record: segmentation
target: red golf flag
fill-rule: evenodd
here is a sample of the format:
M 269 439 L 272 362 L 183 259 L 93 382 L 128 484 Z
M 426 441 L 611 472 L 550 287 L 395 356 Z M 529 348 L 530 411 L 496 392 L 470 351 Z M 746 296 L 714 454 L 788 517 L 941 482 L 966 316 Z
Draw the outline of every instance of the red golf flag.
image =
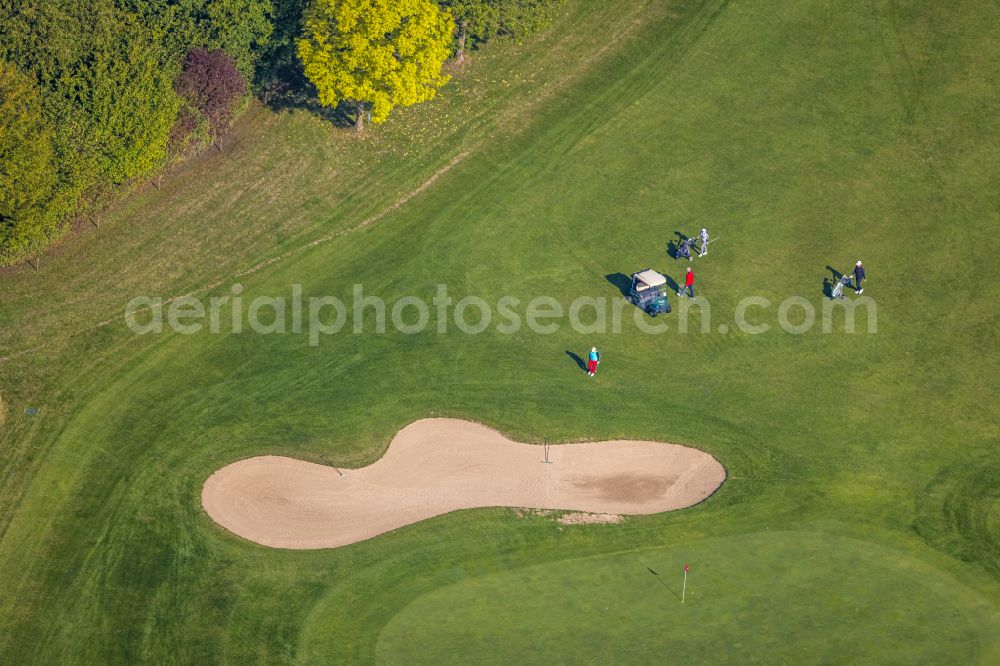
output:
M 687 563 L 685 565 L 685 573 L 688 573 L 689 571 L 689 567 Z

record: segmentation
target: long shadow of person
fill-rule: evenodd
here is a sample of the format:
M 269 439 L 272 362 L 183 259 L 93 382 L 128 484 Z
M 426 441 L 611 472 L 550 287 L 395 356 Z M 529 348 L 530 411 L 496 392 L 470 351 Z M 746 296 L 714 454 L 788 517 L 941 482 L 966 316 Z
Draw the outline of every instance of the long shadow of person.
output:
M 620 291 L 622 296 L 627 297 L 630 293 L 632 281 L 629 277 L 621 273 L 612 273 L 605 276 L 606 280 Z
M 578 355 L 570 350 L 566 350 L 565 354 L 569 357 L 574 361 L 575 361 L 580 370 L 586 371 L 586 366 L 582 358 Z
M 834 283 L 828 278 L 824 277 L 823 282 L 823 292 L 824 296 L 828 298 L 832 298 L 833 296 L 832 292 Z
M 841 272 L 829 265 L 825 268 L 831 272 L 833 281 L 836 282 L 840 280 L 843 275 Z
M 668 275 L 664 275 L 668 288 L 670 288 L 675 295 L 680 289 L 678 284 L 672 277 Z

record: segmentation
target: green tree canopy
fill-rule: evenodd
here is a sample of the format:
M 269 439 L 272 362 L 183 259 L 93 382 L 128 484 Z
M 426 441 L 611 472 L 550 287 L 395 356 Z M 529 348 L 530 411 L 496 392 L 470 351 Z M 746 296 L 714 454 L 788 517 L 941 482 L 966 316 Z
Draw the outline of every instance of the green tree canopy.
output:
M 432 99 L 437 91 L 449 78 L 442 73 L 442 66 L 449 55 L 453 23 L 451 15 L 430 0 L 313 0 L 307 10 L 303 36 L 298 43 L 298 52 L 308 79 L 316 86 L 321 105 L 334 107 L 343 100 L 357 104 L 357 129 L 362 129 L 365 110 L 370 110 L 371 122 L 383 122 L 395 106 L 407 106 Z
M 274 29 L 273 20 L 274 11 L 271 0 L 205 0 L 205 9 L 208 29 L 206 39 L 192 41 L 184 46 L 204 46 L 211 49 L 220 49 L 235 60 L 238 68 L 246 79 L 253 79 L 255 64 L 268 43 Z
M 44 218 L 50 235 L 73 209 L 111 191 L 113 186 L 149 175 L 167 159 L 167 144 L 182 104 L 173 83 L 191 46 L 226 50 L 246 78 L 252 78 L 255 63 L 272 33 L 273 0 L 25 0 L 0 0 L 0 60 L 14 64 L 38 90 L 36 101 L 48 132 L 49 149 L 39 149 L 38 159 L 47 160 L 55 177 L 53 201 Z M 30 226 L 21 212 L 17 227 L 26 229 Z M 13 254 L 6 252 L 0 261 L 9 261 Z
M 111 0 L 93 0 L 85 4 L 66 0 L 20 0 L 0 18 L 11 30 L 0 34 L 0 58 L 14 62 L 41 85 L 44 113 L 54 129 L 53 138 L 60 187 L 77 197 L 91 189 L 118 184 L 147 173 L 164 159 L 167 134 L 176 116 L 179 101 L 173 90 L 173 78 L 181 66 L 161 47 L 156 34 L 144 26 L 139 16 L 119 9 Z
M 52 232 L 54 220 L 50 207 L 55 178 L 50 127 L 42 113 L 41 97 L 34 81 L 11 64 L 0 60 L 0 258 L 7 259 L 19 258 L 44 241 Z
M 540 31 L 553 19 L 562 0 L 439 0 L 439 4 L 452 13 L 459 29 L 457 35 L 457 49 L 460 56 L 468 41 L 470 47 L 497 37 L 508 37 L 520 39 Z
M 203 47 L 209 49 L 222 49 L 236 61 L 237 66 L 246 78 L 252 78 L 255 64 L 268 45 L 273 29 L 274 6 L 271 0 L 117 0 L 117 4 L 138 17 L 173 60 L 181 60 L 191 47 Z
M 94 58 L 80 74 L 80 80 L 88 94 L 82 105 L 72 98 L 59 100 L 69 107 L 68 112 L 85 116 L 89 124 L 84 139 L 92 148 L 96 163 L 97 183 L 120 184 L 149 173 L 165 160 L 167 139 L 179 107 L 179 100 L 173 90 L 173 81 L 180 67 L 143 33 L 141 26 L 129 15 L 103 25 L 98 36 L 106 49 L 94 54 Z

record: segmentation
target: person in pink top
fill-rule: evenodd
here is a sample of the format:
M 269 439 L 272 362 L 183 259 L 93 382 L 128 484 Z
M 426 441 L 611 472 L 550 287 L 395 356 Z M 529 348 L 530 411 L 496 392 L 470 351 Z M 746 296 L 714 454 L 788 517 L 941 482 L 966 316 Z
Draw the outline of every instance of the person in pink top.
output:
M 596 373 L 597 367 L 600 361 L 600 355 L 595 346 L 593 347 L 589 354 L 587 369 L 588 374 L 590 377 L 594 377 Z

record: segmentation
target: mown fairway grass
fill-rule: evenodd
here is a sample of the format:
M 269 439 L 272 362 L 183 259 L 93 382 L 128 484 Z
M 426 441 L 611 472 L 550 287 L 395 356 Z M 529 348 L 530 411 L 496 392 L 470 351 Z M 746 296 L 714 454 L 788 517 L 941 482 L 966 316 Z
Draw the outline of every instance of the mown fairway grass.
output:
M 945 6 L 787 2 L 778 7 L 700 2 L 665 4 L 571 2 L 551 32 L 528 44 L 491 47 L 436 102 L 405 112 L 361 142 L 306 115 L 251 110 L 228 153 L 205 158 L 157 189 L 138 193 L 102 226 L 32 272 L 5 274 L 1 285 L 4 356 L 52 344 L 2 361 L 3 427 L 0 663 L 473 661 L 489 650 L 494 661 L 886 662 L 995 663 L 1000 659 L 1000 456 L 997 452 L 997 188 L 996 4 L 985 1 Z M 219 466 L 242 457 L 275 452 L 352 467 L 377 460 L 398 428 L 433 413 L 475 418 L 525 441 L 643 437 L 700 446 L 725 463 L 731 478 L 709 502 L 679 513 L 628 519 L 621 525 L 570 526 L 501 509 L 460 512 L 334 551 L 283 552 L 242 541 L 215 526 L 199 508 L 200 484 Z M 133 295 L 220 294 L 239 281 L 245 295 L 331 294 L 349 299 L 353 283 L 391 302 L 408 293 L 429 299 L 445 283 L 455 298 L 621 298 L 606 276 L 652 266 L 681 277 L 663 249 L 676 230 L 693 234 L 704 222 L 722 239 L 707 260 L 695 262 L 700 293 L 711 300 L 711 331 L 644 335 L 626 317 L 620 334 L 579 336 L 565 324 L 553 335 L 437 334 L 334 335 L 312 349 L 305 334 L 133 337 L 118 318 L 125 300 Z M 777 303 L 799 294 L 820 308 L 826 264 L 845 269 L 859 256 L 868 264 L 879 332 L 845 335 L 839 317 L 831 334 L 788 335 L 776 327 Z M 748 294 L 772 300 L 754 316 L 774 329 L 757 337 L 734 330 L 733 311 Z M 605 353 L 599 377 L 588 381 L 565 351 L 581 354 L 593 343 Z M 430 186 L 361 230 L 350 231 L 450 165 Z M 691 595 L 683 608 L 674 597 L 684 562 L 692 563 Z

